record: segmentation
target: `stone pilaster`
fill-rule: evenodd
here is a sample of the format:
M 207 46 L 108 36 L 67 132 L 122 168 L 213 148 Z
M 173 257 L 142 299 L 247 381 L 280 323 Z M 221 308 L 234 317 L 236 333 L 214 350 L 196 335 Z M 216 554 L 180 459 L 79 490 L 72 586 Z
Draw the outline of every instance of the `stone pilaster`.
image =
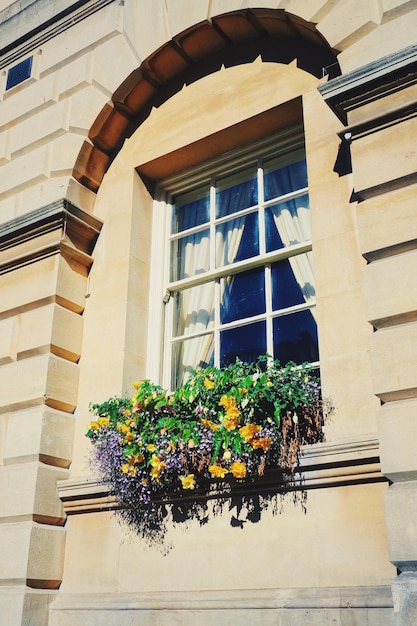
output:
M 392 585 L 396 626 L 410 626 L 417 622 L 417 604 L 415 600 L 417 557 L 417 458 L 415 453 L 417 441 L 417 354 L 415 349 L 417 334 L 417 302 L 415 280 L 417 269 L 417 228 L 415 216 L 415 198 L 417 178 L 417 163 L 415 147 L 415 136 L 417 128 L 417 47 L 413 46 L 320 86 L 322 96 L 346 126 L 341 138 L 338 165 L 341 175 L 346 173 L 350 158 L 353 176 L 352 200 L 356 200 L 360 251 L 367 262 L 363 274 L 363 284 L 367 308 L 367 319 L 374 329 L 369 344 L 374 390 L 381 403 L 377 418 L 378 422 L 382 472 L 393 482 L 386 494 L 385 508 L 390 560 L 401 573 Z

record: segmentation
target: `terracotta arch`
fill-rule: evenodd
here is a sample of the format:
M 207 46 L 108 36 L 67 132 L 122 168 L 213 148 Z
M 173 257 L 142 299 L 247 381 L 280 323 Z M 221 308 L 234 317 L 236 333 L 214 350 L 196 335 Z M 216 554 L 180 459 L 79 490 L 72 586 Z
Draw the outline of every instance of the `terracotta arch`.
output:
M 104 175 L 123 144 L 149 115 L 152 108 L 159 106 L 183 87 L 221 68 L 251 62 L 260 55 L 263 61 L 288 64 L 296 58 L 298 67 L 318 77 L 328 74 L 332 77 L 340 74 L 336 50 L 331 49 L 314 25 L 281 9 L 248 9 L 227 13 L 199 23 L 177 35 L 148 57 L 125 80 L 114 93 L 110 102 L 104 106 L 89 131 L 88 141 L 84 141 L 73 170 L 74 178 L 90 190 L 97 192 Z

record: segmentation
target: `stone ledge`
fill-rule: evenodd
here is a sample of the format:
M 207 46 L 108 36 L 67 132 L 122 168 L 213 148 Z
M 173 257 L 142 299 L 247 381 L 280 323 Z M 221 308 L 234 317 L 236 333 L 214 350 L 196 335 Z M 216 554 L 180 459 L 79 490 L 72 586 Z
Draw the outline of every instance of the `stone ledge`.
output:
M 300 461 L 300 466 L 290 483 L 282 481 L 282 471 L 272 471 L 257 481 L 253 482 L 234 482 L 229 485 L 226 481 L 221 485 L 205 490 L 200 493 L 184 494 L 182 491 L 180 496 L 175 492 L 163 492 L 155 500 L 165 502 L 214 499 L 219 498 L 227 498 L 233 495 L 242 495 L 256 492 L 264 494 L 268 493 L 303 490 L 375 482 L 382 482 L 387 480 L 381 472 L 379 457 L 379 446 L 377 438 L 369 436 L 368 438 L 330 443 L 317 444 L 306 447 Z M 110 492 L 109 486 L 90 476 L 58 481 L 58 491 L 67 515 L 114 509 L 120 507 Z
M 134 593 L 78 594 L 60 594 L 52 606 L 50 610 L 89 610 L 93 611 L 126 610 L 197 609 L 201 610 L 232 609 L 270 609 L 289 608 L 293 609 L 346 608 L 392 608 L 393 604 L 390 586 L 372 586 L 366 587 L 300 588 L 276 589 L 224 590 L 186 591 L 170 591 Z

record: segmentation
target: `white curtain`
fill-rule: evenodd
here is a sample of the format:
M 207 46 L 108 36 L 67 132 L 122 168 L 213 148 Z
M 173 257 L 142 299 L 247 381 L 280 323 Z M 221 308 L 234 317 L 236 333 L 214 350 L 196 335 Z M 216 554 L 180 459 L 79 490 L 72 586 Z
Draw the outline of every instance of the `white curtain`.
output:
M 181 291 L 177 299 L 177 322 L 175 335 L 190 335 L 208 329 L 214 320 L 214 300 L 215 296 L 214 281 Z M 190 371 L 199 365 L 210 364 L 213 359 L 214 344 L 213 335 L 209 334 L 182 341 L 176 348 L 175 368 L 177 384 L 182 384 Z M 179 278 L 191 277 L 210 268 L 210 242 L 208 230 L 187 237 L 179 246 Z M 244 217 L 237 217 L 221 224 L 216 228 L 215 245 L 216 268 L 230 264 L 237 258 L 244 229 Z M 222 191 L 220 214 L 225 215 L 245 209 L 250 206 L 255 181 L 248 181 L 237 186 Z M 190 228 L 193 224 L 193 214 L 198 208 L 198 201 L 187 206 L 189 221 L 185 227 Z M 230 292 L 231 282 L 223 295 L 224 300 Z
M 271 208 L 275 225 L 284 246 L 288 246 L 307 241 L 311 239 L 310 218 L 310 213 L 307 194 L 279 204 Z M 288 258 L 290 265 L 305 301 L 310 304 L 315 298 L 312 252 L 308 252 Z M 305 164 L 301 162 L 285 168 L 279 169 L 269 176 L 269 195 L 278 196 L 300 187 L 300 181 Z M 313 307 L 311 311 L 315 317 L 315 308 Z

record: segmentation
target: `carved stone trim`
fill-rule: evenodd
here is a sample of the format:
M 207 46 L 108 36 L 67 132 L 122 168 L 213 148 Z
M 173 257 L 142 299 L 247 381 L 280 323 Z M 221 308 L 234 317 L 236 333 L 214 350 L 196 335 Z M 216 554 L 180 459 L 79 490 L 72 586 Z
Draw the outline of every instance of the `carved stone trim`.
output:
M 318 88 L 325 101 L 343 123 L 347 126 L 347 116 L 350 111 L 395 92 L 417 83 L 417 45 L 413 45 L 402 50 L 379 59 L 353 71 L 333 79 L 319 86 Z
M 92 263 L 91 254 L 102 226 L 102 222 L 92 215 L 77 207 L 64 198 L 35 210 L 0 225 L 0 274 L 7 272 L 50 255 L 60 252 L 65 255 L 75 257 L 78 262 L 88 268 Z M 56 235 L 45 237 L 55 231 Z
M 388 481 L 381 473 L 379 458 L 379 444 L 375 436 L 363 439 L 317 444 L 306 447 L 300 460 L 300 466 L 290 483 L 282 482 L 282 471 L 272 471 L 257 481 L 229 483 L 233 494 L 240 495 L 257 492 L 262 494 L 295 490 L 304 490 L 345 485 Z M 67 515 L 119 508 L 116 500 L 110 494 L 108 485 L 99 482 L 92 477 L 85 477 L 60 481 L 58 485 L 59 495 L 64 505 Z M 221 486 L 199 493 L 185 494 L 181 492 L 181 501 L 189 500 L 227 498 L 231 495 L 229 489 L 223 490 Z M 169 502 L 178 501 L 178 496 L 174 491 L 172 494 L 162 493 L 158 500 Z

